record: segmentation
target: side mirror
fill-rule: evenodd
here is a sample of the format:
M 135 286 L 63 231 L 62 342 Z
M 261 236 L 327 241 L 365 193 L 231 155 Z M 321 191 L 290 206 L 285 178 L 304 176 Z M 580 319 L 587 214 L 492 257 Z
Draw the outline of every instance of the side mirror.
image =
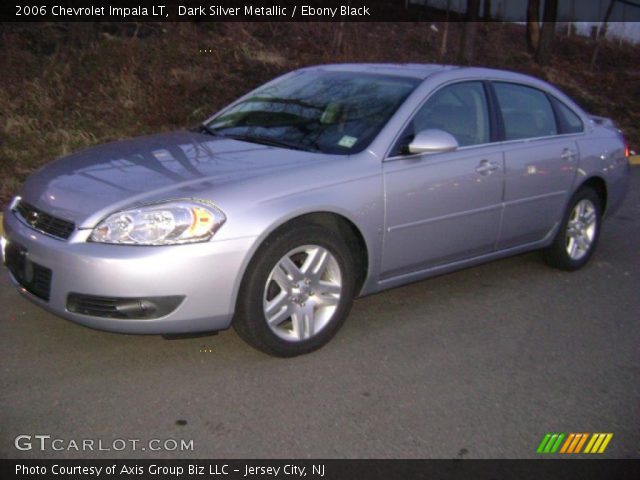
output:
M 408 146 L 408 150 L 410 154 L 429 153 L 440 153 L 454 151 L 459 147 L 457 140 L 450 134 L 442 130 L 436 129 L 427 129 L 417 133 L 414 138 Z

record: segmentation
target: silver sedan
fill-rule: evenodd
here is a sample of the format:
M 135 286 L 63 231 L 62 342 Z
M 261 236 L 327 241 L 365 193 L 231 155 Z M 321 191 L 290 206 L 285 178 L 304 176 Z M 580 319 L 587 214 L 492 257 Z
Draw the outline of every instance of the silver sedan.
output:
M 130 139 L 83 150 L 49 164 L 32 175 L 4 213 L 3 256 L 15 284 L 26 297 L 55 314 L 93 328 L 125 333 L 177 335 L 219 331 L 232 325 L 246 342 L 272 355 L 290 356 L 311 352 L 326 343 L 346 320 L 353 298 L 510 255 L 541 248 L 549 264 L 570 271 L 584 266 L 595 251 L 603 216 L 617 210 L 628 186 L 629 166 L 624 138 L 609 119 L 590 116 L 555 87 L 532 77 L 496 70 L 428 65 L 345 64 L 306 68 L 284 75 L 251 92 L 209 118 L 197 129 Z

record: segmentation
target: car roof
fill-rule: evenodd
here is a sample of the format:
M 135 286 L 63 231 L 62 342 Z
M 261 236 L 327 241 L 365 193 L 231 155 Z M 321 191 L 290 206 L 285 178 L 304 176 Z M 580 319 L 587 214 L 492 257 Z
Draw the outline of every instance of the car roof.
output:
M 451 79 L 481 79 L 521 83 L 535 87 L 551 93 L 576 110 L 582 112 L 586 116 L 586 112 L 569 97 L 553 85 L 539 78 L 513 71 L 473 66 L 464 66 L 433 64 L 403 63 L 344 63 L 342 64 L 323 64 L 306 67 L 299 70 L 312 70 L 373 73 L 377 74 L 398 76 L 418 79 L 423 81 L 430 77 L 449 74 Z
M 466 76 L 478 78 L 491 78 L 541 84 L 546 83 L 537 78 L 512 71 L 480 67 L 433 64 L 404 63 L 400 64 L 387 63 L 346 63 L 342 64 L 329 64 L 310 66 L 300 70 L 316 70 L 371 73 L 408 77 L 423 80 L 435 74 L 447 72 L 458 72 L 458 76 Z
M 328 64 L 309 67 L 307 69 L 315 70 L 338 71 L 371 73 L 409 77 L 416 78 L 423 80 L 434 73 L 461 68 L 461 67 L 449 65 L 428 64 L 406 63 L 402 64 L 382 63 L 346 63 L 342 64 Z

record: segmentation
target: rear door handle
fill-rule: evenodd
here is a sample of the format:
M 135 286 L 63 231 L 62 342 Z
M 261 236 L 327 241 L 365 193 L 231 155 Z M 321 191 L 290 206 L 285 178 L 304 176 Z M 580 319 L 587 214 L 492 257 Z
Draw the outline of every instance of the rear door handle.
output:
M 488 175 L 492 173 L 494 171 L 500 168 L 499 164 L 491 162 L 487 160 L 482 160 L 478 165 L 475 170 L 476 170 L 476 172 L 482 175 Z
M 561 159 L 564 160 L 569 160 L 567 161 L 573 160 L 576 156 L 576 152 L 566 147 L 561 155 Z

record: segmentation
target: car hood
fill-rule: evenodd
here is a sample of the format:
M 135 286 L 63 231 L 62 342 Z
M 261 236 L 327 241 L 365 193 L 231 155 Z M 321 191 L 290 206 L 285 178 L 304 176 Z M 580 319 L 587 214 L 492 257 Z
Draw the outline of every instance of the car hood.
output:
M 326 158 L 321 154 L 278 148 L 185 131 L 181 131 L 136 138 L 105 144 L 80 151 L 45 166 L 29 177 L 20 194 L 25 201 L 48 213 L 73 222 L 80 228 L 92 228 L 99 219 L 112 212 L 136 203 L 164 199 L 195 197 L 203 190 L 209 190 L 227 182 L 268 174 Z

